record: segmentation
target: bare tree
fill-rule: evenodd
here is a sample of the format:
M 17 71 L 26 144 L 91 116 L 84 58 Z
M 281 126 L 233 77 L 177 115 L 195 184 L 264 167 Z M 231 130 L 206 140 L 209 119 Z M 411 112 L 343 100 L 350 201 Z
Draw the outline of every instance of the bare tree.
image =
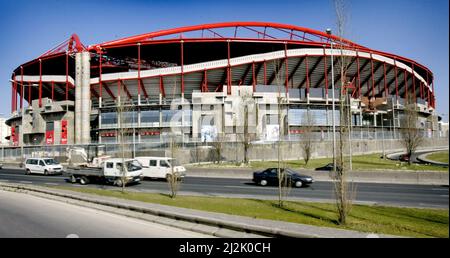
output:
M 401 119 L 401 127 L 402 127 L 400 131 L 402 136 L 402 142 L 406 150 L 408 157 L 412 157 L 411 156 L 422 143 L 424 138 L 422 133 L 418 126 L 418 114 L 414 100 L 412 95 L 408 94 L 407 98 L 405 100 L 405 106 L 403 112 L 403 116 Z M 411 158 L 408 159 L 408 163 L 410 166 L 412 162 Z
M 311 157 L 313 152 L 314 136 L 314 132 L 315 118 L 308 109 L 307 112 L 303 114 L 302 125 L 302 132 L 300 136 L 300 147 L 303 153 L 303 158 L 305 162 L 305 165 L 307 165 Z
M 290 178 L 287 173 L 286 166 L 285 158 L 283 154 L 283 144 L 284 146 L 283 138 L 285 129 L 284 120 L 284 110 L 286 109 L 288 102 L 286 94 L 283 97 L 281 90 L 282 84 L 280 76 L 280 72 L 281 68 L 278 60 L 275 60 L 273 64 L 274 65 L 275 77 L 276 84 L 278 88 L 277 105 L 278 130 L 277 149 L 277 166 L 278 188 L 278 205 L 280 208 L 284 206 L 284 201 L 290 193 L 292 184 Z
M 241 96 L 240 109 L 241 107 L 243 118 L 242 116 L 243 121 L 243 125 L 241 129 L 241 131 L 238 135 L 240 136 L 244 152 L 244 164 L 248 164 L 249 162 L 248 153 L 251 146 L 251 142 L 255 139 L 254 135 L 251 131 L 252 128 L 250 128 L 249 121 L 251 119 L 250 114 L 251 110 L 254 106 L 255 105 L 254 100 L 251 94 L 247 93 L 242 93 Z
M 279 95 L 277 99 L 278 116 L 279 132 L 277 143 L 277 169 L 279 197 L 279 204 L 278 202 L 279 207 L 284 207 L 284 201 L 290 193 L 291 189 L 292 183 L 289 176 L 288 176 L 286 168 L 286 164 L 282 150 L 283 150 L 284 141 L 283 143 L 284 129 L 283 114 L 284 106 L 286 106 L 287 102 L 286 98 Z
M 166 176 L 170 192 L 170 196 L 172 199 L 176 198 L 180 186 L 181 180 L 181 175 L 179 171 L 175 167 L 177 153 L 183 140 L 182 137 L 183 133 L 179 127 L 179 122 L 183 123 L 184 117 L 183 119 L 184 113 L 183 106 L 185 99 L 181 98 L 179 103 L 175 98 L 177 86 L 177 81 L 175 76 L 172 81 L 174 86 L 173 88 L 171 108 L 173 110 L 178 110 L 175 115 L 171 119 L 170 123 L 171 131 L 168 135 L 168 139 L 170 152 L 170 163 L 171 173 Z M 178 109 L 181 104 L 182 109 L 180 110 Z M 178 141 L 178 135 L 181 138 Z
M 348 216 L 351 210 L 354 198 L 357 190 L 353 184 L 348 182 L 348 162 L 346 162 L 345 153 L 345 147 L 349 132 L 348 129 L 349 117 L 348 112 L 351 112 L 350 107 L 346 102 L 347 88 L 348 84 L 347 75 L 347 71 L 349 68 L 349 60 L 344 54 L 344 47 L 342 43 L 347 21 L 347 8 L 345 0 L 334 0 L 334 5 L 336 13 L 338 34 L 339 41 L 340 56 L 336 65 L 338 66 L 340 79 L 339 117 L 340 115 L 338 150 L 336 160 L 336 164 L 334 176 L 334 189 L 336 201 L 336 205 L 338 214 L 338 222 L 341 224 L 346 224 Z
M 176 138 L 176 134 L 170 132 L 169 137 L 169 143 L 171 162 L 170 167 L 171 165 L 171 174 L 166 175 L 166 180 L 167 180 L 170 192 L 170 196 L 172 199 L 176 198 L 180 185 L 181 181 L 181 177 L 180 172 L 176 171 L 175 168 L 175 160 L 177 152 L 180 146 L 179 145 Z
M 132 157 L 131 152 L 130 145 L 127 140 L 127 138 L 130 134 L 134 134 L 133 128 L 135 125 L 134 112 L 131 118 L 129 116 L 130 111 L 134 111 L 133 103 L 132 99 L 128 99 L 122 88 L 121 84 L 119 84 L 119 92 L 116 100 L 117 120 L 117 141 L 119 148 L 119 155 L 118 155 L 121 160 L 121 165 L 119 169 L 121 173 L 121 177 L 114 182 L 114 184 L 122 188 L 122 192 L 125 192 L 125 188 L 127 180 L 128 167 L 126 163 L 126 159 Z M 132 126 L 129 124 L 132 123 Z
M 213 157 L 215 163 L 220 164 L 222 159 L 222 154 L 224 143 L 226 140 L 224 133 L 218 133 L 216 138 L 212 143 L 211 141 L 211 145 L 213 148 L 214 153 Z

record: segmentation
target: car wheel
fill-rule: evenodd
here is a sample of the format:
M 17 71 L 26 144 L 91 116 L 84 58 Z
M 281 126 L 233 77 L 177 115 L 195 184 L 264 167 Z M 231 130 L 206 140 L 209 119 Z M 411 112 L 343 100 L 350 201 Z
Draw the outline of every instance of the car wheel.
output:
M 77 178 L 73 175 L 71 175 L 70 178 L 70 182 L 73 184 L 77 182 Z
M 121 187 L 123 186 L 123 182 L 122 179 L 118 178 L 120 179 L 116 179 L 114 183 L 116 186 Z
M 260 183 L 261 186 L 266 186 L 267 185 L 267 181 L 265 180 L 261 180 Z
M 295 183 L 295 187 L 299 188 L 302 187 L 303 184 L 302 181 L 298 180 L 300 181 L 296 181 Z
M 80 178 L 80 183 L 81 185 L 85 185 L 89 183 L 89 181 L 87 177 L 83 176 Z
M 46 170 L 44 170 L 44 175 L 48 175 L 48 171 Z
M 30 169 L 26 169 L 26 173 L 24 174 L 29 175 L 31 174 L 31 173 Z

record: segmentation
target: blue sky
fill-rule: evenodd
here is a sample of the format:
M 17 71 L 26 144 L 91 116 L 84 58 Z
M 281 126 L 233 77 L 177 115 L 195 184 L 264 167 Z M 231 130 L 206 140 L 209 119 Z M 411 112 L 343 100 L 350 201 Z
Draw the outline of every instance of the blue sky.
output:
M 324 31 L 328 27 L 335 28 L 336 20 L 332 0 L 277 1 L 273 0 L 245 1 L 185 1 L 101 0 L 80 1 L 58 0 L 0 0 L 0 31 L 1 35 L 0 46 L 0 84 L 5 91 L 0 96 L 0 116 L 8 116 L 10 112 L 11 93 L 9 80 L 12 70 L 20 64 L 35 58 L 66 39 L 73 33 L 77 33 L 85 45 L 93 44 L 142 33 L 181 26 L 228 21 L 266 21 L 291 24 Z M 378 50 L 396 54 L 415 60 L 431 69 L 435 76 L 435 84 L 438 114 L 446 114 L 443 119 L 448 121 L 449 55 L 449 0 L 347 0 L 349 16 L 346 37 L 359 44 Z

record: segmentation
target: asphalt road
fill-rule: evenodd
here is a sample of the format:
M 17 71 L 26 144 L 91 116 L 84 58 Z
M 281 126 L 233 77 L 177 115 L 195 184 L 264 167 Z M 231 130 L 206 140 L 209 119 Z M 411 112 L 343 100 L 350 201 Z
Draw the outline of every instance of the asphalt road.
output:
M 383 204 L 399 206 L 449 208 L 449 186 L 390 184 L 368 183 L 357 183 L 355 186 L 357 191 L 356 196 L 356 202 L 374 204 Z M 278 190 L 276 186 L 268 186 L 264 187 L 254 184 L 251 180 L 245 179 L 211 178 L 199 177 L 186 177 L 180 187 L 180 194 L 212 196 L 235 197 L 245 197 L 263 199 L 277 199 Z M 61 176 L 25 175 L 23 170 L 11 169 L 2 169 L 0 172 L 0 182 L 5 182 L 53 186 L 51 185 L 66 186 L 89 187 L 108 189 L 117 189 L 117 187 L 101 184 L 91 184 L 83 186 L 78 184 L 72 184 L 67 181 L 67 177 Z M 315 182 L 311 186 L 300 188 L 293 188 L 288 196 L 294 200 L 303 200 L 326 201 L 333 200 L 333 182 Z M 137 184 L 128 186 L 129 191 L 168 193 L 168 186 L 166 181 L 145 180 Z
M 63 238 L 67 237 L 94 238 L 98 237 L 105 238 L 112 238 L 119 237 L 123 238 L 132 237 L 170 238 L 175 237 L 184 238 L 211 237 L 206 235 L 127 217 L 69 204 L 33 196 L 27 194 L 10 192 L 0 191 L 0 237 L 14 238 L 17 237 L 28 237 L 32 238 L 41 237 L 52 237 Z

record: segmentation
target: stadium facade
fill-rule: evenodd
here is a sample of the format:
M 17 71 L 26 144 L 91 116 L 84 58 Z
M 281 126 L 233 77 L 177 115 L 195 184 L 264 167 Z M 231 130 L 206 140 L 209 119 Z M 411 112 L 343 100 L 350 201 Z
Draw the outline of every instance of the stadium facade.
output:
M 414 99 L 419 114 L 418 125 L 428 137 L 434 136 L 438 129 L 432 71 L 424 66 L 407 58 L 371 49 L 327 33 L 291 25 L 259 22 L 229 22 L 170 29 L 134 36 L 85 47 L 76 34 L 51 50 L 32 60 L 17 67 L 11 77 L 12 115 L 5 123 L 11 127 L 9 141 L 12 146 L 81 144 L 117 142 L 119 128 L 132 128 L 126 137 L 137 142 L 159 142 L 167 133 L 175 130 L 183 136 L 184 141 L 213 141 L 220 132 L 231 141 L 238 139 L 244 125 L 251 129 L 255 141 L 270 141 L 277 137 L 277 130 L 282 129 L 285 137 L 294 138 L 300 134 L 305 124 L 305 113 L 312 114 L 316 132 L 323 138 L 330 134 L 332 123 L 332 84 L 335 88 L 335 104 L 339 104 L 341 94 L 345 94 L 351 106 L 352 129 L 354 137 L 377 137 L 382 130 L 388 130 L 393 137 L 401 127 L 401 119 L 406 99 Z M 345 60 L 345 75 L 341 77 L 340 60 Z M 335 108 L 336 124 L 339 124 L 339 108 Z M 118 119 L 119 102 L 121 113 L 125 119 Z

